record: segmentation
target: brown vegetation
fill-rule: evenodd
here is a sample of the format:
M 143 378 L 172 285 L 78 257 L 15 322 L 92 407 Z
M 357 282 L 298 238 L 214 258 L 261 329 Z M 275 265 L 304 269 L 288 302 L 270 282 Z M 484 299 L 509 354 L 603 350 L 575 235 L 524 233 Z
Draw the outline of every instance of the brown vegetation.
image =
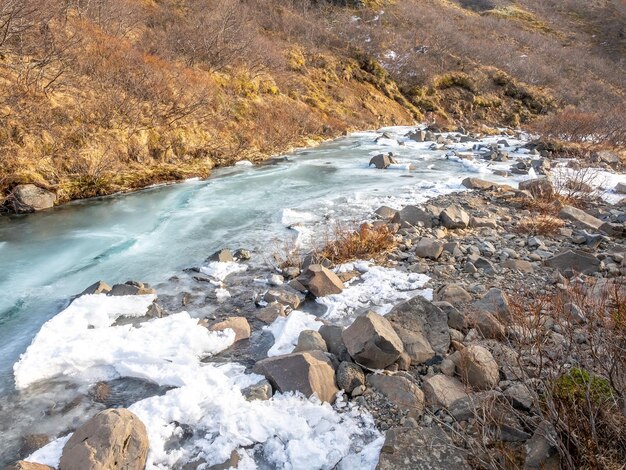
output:
M 332 241 L 328 242 L 320 251 L 320 255 L 325 258 L 336 264 L 344 263 L 355 260 L 377 258 L 387 253 L 397 246 L 397 242 L 393 234 L 388 225 L 384 224 L 373 226 L 364 222 L 356 231 L 342 226 L 336 226 L 332 237 Z
M 539 121 L 535 127 L 554 139 L 623 146 L 624 136 L 623 9 L 618 2 L 570 0 L 563 2 L 524 0 L 514 5 L 501 1 L 447 1 L 365 2 L 365 7 L 354 8 L 355 2 L 338 2 L 231 0 L 142 2 L 134 0 L 79 1 L 0 0 L 0 195 L 21 183 L 33 183 L 56 191 L 60 201 L 132 189 L 156 182 L 209 174 L 211 168 L 245 158 L 253 160 L 352 129 L 427 119 L 444 127 L 460 122 L 469 128 L 479 124 L 526 124 L 564 105 L 571 106 L 560 115 Z
M 564 226 L 564 221 L 561 219 L 550 215 L 540 214 L 535 216 L 529 217 L 524 219 L 513 228 L 517 233 L 533 235 L 533 236 L 538 235 L 547 236 L 556 234 L 560 228 Z

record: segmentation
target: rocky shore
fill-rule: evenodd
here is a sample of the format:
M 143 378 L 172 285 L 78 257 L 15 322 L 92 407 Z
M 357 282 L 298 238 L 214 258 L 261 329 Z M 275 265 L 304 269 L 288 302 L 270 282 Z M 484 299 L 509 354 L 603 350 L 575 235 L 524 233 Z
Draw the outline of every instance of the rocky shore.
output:
M 615 315 L 626 306 L 626 200 L 613 204 L 589 197 L 582 209 L 548 197 L 556 191 L 547 179 L 530 180 L 517 188 L 468 177 L 463 183 L 470 191 L 444 195 L 422 204 L 396 210 L 383 206 L 371 215 L 370 229 L 387 227 L 393 237 L 393 249 L 375 255 L 377 263 L 402 273 L 429 276 L 421 294 L 396 303 L 387 314 L 357 310 L 354 321 L 345 327 L 322 317 L 312 326 L 304 320 L 297 327 L 295 342 L 272 354 L 272 344 L 280 339 L 273 326 L 305 311 L 320 312 L 316 299 L 340 295 L 349 287 L 363 283 L 363 273 L 353 264 L 337 265 L 316 252 L 297 263 L 284 262 L 274 272 L 244 272 L 236 267 L 255 254 L 222 250 L 208 259 L 208 267 L 194 268 L 169 281 L 174 285 L 183 278 L 196 287 L 188 291 L 161 295 L 141 317 L 116 320 L 136 325 L 215 298 L 223 301 L 220 313 L 208 312 L 197 323 L 215 332 L 234 332 L 232 347 L 209 358 L 211 362 L 236 361 L 265 379 L 242 390 L 247 400 L 270 400 L 276 392 L 298 392 L 332 404 L 339 397 L 371 413 L 378 429 L 386 433 L 377 469 L 498 468 L 560 468 L 573 448 L 563 443 L 575 433 L 560 409 L 578 390 L 599 382 L 605 392 L 589 406 L 605 407 L 621 425 L 626 424 L 622 399 L 625 383 L 623 358 L 615 357 L 625 338 L 617 335 Z M 143 423 L 129 410 L 107 408 L 77 429 L 63 448 L 58 469 L 91 468 L 144 468 L 150 443 Z M 151 287 L 135 281 L 110 287 L 102 282 L 90 287 L 81 295 L 142 296 L 157 294 Z M 235 451 L 225 462 L 210 467 L 203 457 L 185 465 L 183 469 L 236 467 L 240 457 Z M 110 386 L 103 381 L 89 392 L 106 404 Z M 32 469 L 51 468 L 20 460 L 13 468 Z M 236 284 L 225 291 L 223 281 L 229 274 Z M 266 282 L 261 290 L 255 280 L 260 278 Z M 619 449 L 621 436 L 610 449 Z M 227 272 L 215 273 L 227 265 Z

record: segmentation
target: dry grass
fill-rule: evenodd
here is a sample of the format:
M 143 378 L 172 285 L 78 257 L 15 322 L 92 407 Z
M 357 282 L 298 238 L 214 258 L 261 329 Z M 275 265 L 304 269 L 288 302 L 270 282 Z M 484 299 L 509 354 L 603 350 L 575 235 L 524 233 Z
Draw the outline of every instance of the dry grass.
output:
M 387 225 L 378 225 L 374 226 L 364 223 L 356 231 L 340 226 L 335 227 L 332 237 L 332 241 L 328 242 L 320 251 L 320 255 L 337 264 L 360 259 L 367 259 L 376 258 L 387 253 L 396 247 L 397 243 L 394 235 Z
M 514 232 L 522 234 L 548 236 L 555 235 L 566 223 L 560 218 L 545 214 L 541 214 L 522 219 L 514 228 Z

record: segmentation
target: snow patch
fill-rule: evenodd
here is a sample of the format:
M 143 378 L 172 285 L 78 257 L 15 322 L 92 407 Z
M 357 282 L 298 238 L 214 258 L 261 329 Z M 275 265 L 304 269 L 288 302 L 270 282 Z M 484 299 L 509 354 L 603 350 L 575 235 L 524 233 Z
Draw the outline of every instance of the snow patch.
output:
M 285 317 L 279 317 L 270 325 L 264 328 L 271 332 L 274 337 L 274 344 L 268 352 L 268 356 L 271 357 L 291 353 L 297 344 L 298 338 L 301 332 L 305 330 L 318 330 L 323 324 L 314 316 L 304 312 L 295 310 Z
M 205 266 L 200 268 L 201 272 L 221 282 L 223 282 L 230 274 L 247 271 L 247 265 L 231 261 L 225 262 L 214 261 Z

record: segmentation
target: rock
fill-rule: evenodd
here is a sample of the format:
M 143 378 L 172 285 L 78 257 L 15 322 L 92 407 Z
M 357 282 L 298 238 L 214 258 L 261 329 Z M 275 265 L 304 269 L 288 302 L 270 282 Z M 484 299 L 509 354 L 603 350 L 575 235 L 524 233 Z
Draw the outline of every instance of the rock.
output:
M 368 166 L 374 165 L 378 169 L 385 169 L 392 164 L 396 163 L 396 161 L 391 154 L 378 154 L 371 159 Z
M 488 312 L 484 311 L 473 311 L 466 317 L 469 326 L 476 329 L 481 334 L 483 338 L 490 339 L 504 339 L 505 335 L 505 328 L 498 320 L 495 316 Z
M 481 257 L 476 258 L 473 262 L 473 266 L 474 265 L 476 269 L 480 269 L 484 271 L 485 273 L 492 274 L 496 273 L 496 270 L 493 264 L 487 259 L 481 256 Z
M 434 297 L 436 301 L 442 301 L 447 302 L 454 305 L 471 301 L 472 299 L 471 295 L 460 286 L 456 284 L 445 284 L 438 289 Z
M 286 316 L 285 305 L 275 302 L 262 309 L 256 314 L 256 318 L 261 321 L 267 324 L 273 323 L 278 317 L 282 317 Z
M 59 466 L 59 470 L 110 469 L 143 470 L 146 464 L 149 443 L 146 428 L 139 418 L 127 409 L 121 408 L 117 409 L 108 409 L 98 413 L 75 431 L 63 448 Z
M 24 460 L 20 460 L 11 465 L 7 466 L 4 470 L 54 470 L 53 467 L 41 464 L 30 462 Z
M 432 228 L 432 215 L 429 213 L 418 207 L 409 205 L 396 213 L 392 220 L 392 223 L 399 224 L 401 228 L 409 228 L 421 226 L 428 228 Z
M 245 249 L 239 249 L 234 252 L 234 258 L 238 260 L 245 261 L 251 259 L 252 255 L 252 254 L 249 250 Z
M 410 355 L 405 351 L 406 352 L 401 353 L 400 357 L 398 359 L 394 364 L 397 365 L 399 370 L 407 371 L 409 370 L 412 363 L 412 360 Z
M 456 366 L 452 360 L 448 358 L 446 358 L 442 360 L 442 361 L 439 365 L 439 370 L 445 375 L 451 377 L 453 377 L 455 373 Z
M 465 330 L 466 326 L 465 316 L 457 309 L 453 305 L 448 302 L 442 301 L 437 302 L 433 302 L 433 304 L 441 309 L 447 315 L 448 327 L 461 331 Z
M 446 375 L 438 374 L 425 379 L 422 389 L 425 397 L 426 405 L 436 408 L 449 408 L 454 402 L 467 396 L 464 385 L 456 379 Z
M 389 401 L 400 409 L 409 411 L 409 416 L 417 417 L 421 416 L 424 410 L 424 395 L 421 389 L 415 384 L 406 378 L 399 375 L 371 374 L 367 376 L 367 385 L 374 388 L 388 399 Z
M 387 431 L 385 441 L 379 459 L 376 470 L 470 470 L 469 466 L 465 459 L 464 452 L 456 445 L 452 441 L 445 432 L 437 426 L 422 428 L 397 428 Z
M 232 253 L 227 249 L 222 249 L 212 254 L 208 259 L 209 261 L 226 262 L 233 262 L 234 260 Z
M 240 460 L 240 456 L 236 450 L 233 450 L 230 455 L 228 459 L 220 464 L 216 464 L 204 468 L 207 470 L 228 470 L 232 468 L 237 468 Z M 187 470 L 186 468 L 182 470 Z M 196 468 L 198 467 L 194 467 L 194 469 Z
M 293 391 L 301 392 L 308 397 L 314 394 L 322 401 L 333 403 L 338 390 L 335 384 L 335 372 L 331 362 L 322 351 L 307 351 L 272 357 L 258 361 L 255 366 L 255 371 L 265 376 L 275 390 L 282 392 Z
M 569 320 L 580 324 L 584 324 L 587 320 L 585 315 L 581 308 L 576 304 L 571 302 L 566 302 L 563 307 L 563 311 Z
M 503 262 L 502 266 L 508 269 L 515 270 L 524 273 L 534 273 L 534 268 L 531 262 L 523 260 L 513 259 L 508 259 Z
M 284 284 L 284 277 L 278 274 L 271 274 L 268 279 L 267 283 L 271 286 L 276 287 L 280 286 Z
M 585 252 L 568 250 L 566 251 L 546 260 L 544 264 L 549 267 L 555 268 L 562 272 L 569 271 L 567 272 L 575 273 L 590 274 L 596 272 L 600 269 L 600 261 L 594 256 Z
M 336 356 L 339 360 L 343 361 L 350 360 L 350 356 L 343 341 L 342 334 L 344 329 L 340 326 L 336 325 L 322 325 L 318 331 L 324 340 L 326 344 L 328 352 Z
M 289 266 L 291 267 L 287 267 L 282 270 L 283 276 L 288 279 L 293 279 L 299 276 L 301 272 L 300 268 L 293 266 Z
M 408 138 L 416 142 L 422 142 L 426 141 L 426 132 L 422 130 L 417 130 L 415 131 L 409 132 L 407 135 Z
M 396 361 L 404 350 L 402 342 L 388 320 L 373 312 L 368 312 L 364 315 L 357 317 L 351 325 L 343 331 L 342 337 L 348 351 L 355 361 L 371 369 L 383 369 Z
M 487 190 L 491 189 L 498 184 L 477 178 L 471 177 L 467 177 L 462 181 L 462 185 L 468 189 Z
M 595 230 L 599 229 L 603 225 L 602 221 L 596 218 L 577 208 L 570 206 L 564 206 L 559 212 L 559 217 L 565 220 L 569 220 L 573 222 L 578 226 L 584 228 Z
M 501 321 L 505 323 L 509 323 L 511 319 L 511 315 L 508 297 L 505 292 L 498 288 L 492 288 L 480 299 L 472 304 L 472 308 L 476 310 L 480 310 L 488 312 L 496 316 Z
M 323 297 L 329 295 L 341 293 L 345 287 L 343 283 L 334 272 L 319 264 L 312 264 L 307 269 L 298 279 L 315 297 Z
M 535 431 L 531 439 L 526 442 L 525 446 L 526 456 L 524 464 L 524 470 L 557 470 L 561 468 L 560 463 L 560 457 L 556 443 L 557 441 L 557 435 L 553 425 L 546 421 L 542 421 Z
M 527 386 L 521 383 L 518 383 L 511 386 L 505 390 L 504 395 L 514 408 L 523 411 L 530 411 L 536 400 L 536 396 L 531 392 Z
M 397 212 L 396 210 L 386 206 L 382 206 L 376 210 L 375 213 L 378 217 L 384 220 L 390 220 L 394 217 Z
M 257 383 L 258 384 L 251 385 L 243 389 L 241 393 L 248 401 L 259 400 L 268 400 L 272 397 L 273 393 L 272 387 L 268 380 L 264 379 Z
M 108 295 L 115 296 L 138 295 L 147 295 L 156 294 L 156 291 L 140 282 L 134 281 L 128 281 L 124 284 L 115 284 L 107 294 Z
M 551 197 L 554 193 L 554 188 L 552 184 L 548 178 L 543 177 L 524 181 L 519 183 L 519 189 L 523 191 L 529 191 L 532 196 L 536 198 L 547 198 Z
M 489 391 L 472 393 L 463 398 L 457 400 L 449 407 L 448 411 L 455 421 L 459 422 L 469 420 L 477 415 L 483 417 L 483 409 L 492 409 L 501 395 L 499 392 L 493 391 Z
M 416 256 L 423 258 L 438 259 L 443 251 L 443 245 L 440 243 L 432 239 L 424 237 L 416 244 L 415 248 L 415 252 Z
M 395 306 L 385 317 L 391 324 L 403 343 L 404 349 L 409 355 L 413 364 L 420 364 L 433 357 L 434 353 L 444 354 L 448 351 L 450 340 L 447 314 L 438 307 L 421 296 L 416 296 Z
M 226 329 L 232 329 L 235 333 L 235 342 L 250 338 L 251 332 L 250 325 L 245 317 L 230 317 L 224 320 L 213 324 L 209 326 L 209 331 L 222 331 Z
M 486 348 L 476 345 L 470 345 L 460 351 L 460 356 L 458 365 L 460 377 L 470 386 L 478 390 L 484 390 L 493 388 L 499 383 L 499 376 L 498 365 L 491 354 Z
M 23 184 L 15 187 L 7 198 L 5 204 L 8 209 L 16 213 L 28 213 L 48 209 L 53 207 L 57 199 L 55 194 L 33 184 Z
M 443 210 L 440 214 L 440 218 L 443 226 L 449 229 L 463 229 L 469 227 L 470 217 L 468 213 L 463 210 L 460 206 L 456 205 L 450 205 Z
M 48 444 L 51 440 L 50 436 L 46 434 L 27 434 L 22 436 L 20 449 L 19 450 L 19 456 L 27 456 Z
M 292 309 L 296 309 L 300 306 L 301 302 L 301 296 L 294 291 L 288 291 L 284 289 L 269 289 L 264 296 L 264 300 L 269 303 L 277 302 L 284 305 L 291 307 Z
M 470 217 L 470 226 L 473 228 L 480 228 L 485 227 L 495 229 L 499 226 L 495 219 L 486 217 Z
M 365 375 L 360 367 L 354 363 L 343 361 L 339 365 L 336 371 L 336 381 L 338 388 L 345 391 L 346 393 L 351 394 L 354 389 L 365 384 Z
M 626 183 L 622 183 L 620 182 L 615 186 L 614 191 L 617 193 L 622 194 L 626 194 Z
M 108 293 L 111 291 L 111 287 L 103 281 L 98 281 L 88 287 L 82 292 L 78 295 L 80 296 L 94 294 Z
M 293 352 L 314 351 L 319 351 L 328 352 L 326 343 L 322 337 L 317 331 L 311 330 L 302 330 L 299 335 L 297 345 Z

